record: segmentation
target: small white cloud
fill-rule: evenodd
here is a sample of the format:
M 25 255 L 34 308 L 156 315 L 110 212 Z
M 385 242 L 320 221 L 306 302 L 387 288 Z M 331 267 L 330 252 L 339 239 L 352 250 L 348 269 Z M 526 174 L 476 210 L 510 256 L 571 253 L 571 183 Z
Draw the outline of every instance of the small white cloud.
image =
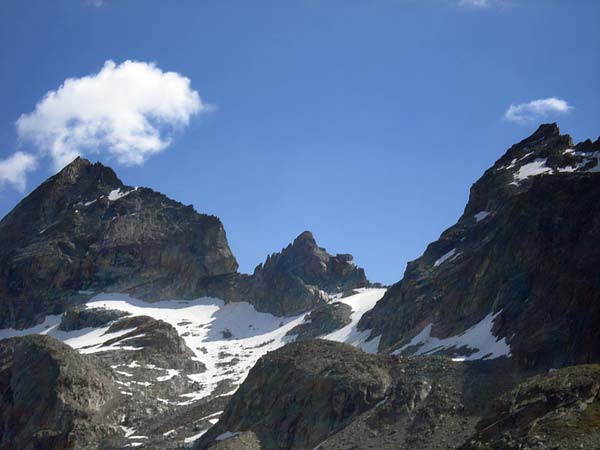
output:
M 26 187 L 26 173 L 33 170 L 37 167 L 37 158 L 33 155 L 22 152 L 17 152 L 9 157 L 0 161 L 0 188 L 1 188 L 8 184 L 11 185 L 20 192 L 24 192 Z
M 459 2 L 459 6 L 477 8 L 487 8 L 491 6 L 491 0 L 460 0 Z
M 519 123 L 532 121 L 542 119 L 554 114 L 567 114 L 573 107 L 569 105 L 567 101 L 554 97 L 535 100 L 527 103 L 515 104 L 511 104 L 505 113 L 504 118 L 509 121 Z
M 40 151 L 51 156 L 57 170 L 73 160 L 76 156 L 88 153 L 103 153 L 125 165 L 140 165 L 150 156 L 164 150 L 171 144 L 170 132 L 188 124 L 191 115 L 210 109 L 201 102 L 198 92 L 191 89 L 189 79 L 175 72 L 164 72 L 154 64 L 127 60 L 120 65 L 108 60 L 100 71 L 94 75 L 68 79 L 55 91 L 48 92 L 31 113 L 22 115 L 17 121 L 17 133 L 21 139 L 33 142 Z
M 104 0 L 86 0 L 86 2 L 88 5 L 96 7 L 100 7 L 104 5 Z
M 471 9 L 479 10 L 490 9 L 503 9 L 510 8 L 512 4 L 512 0 L 454 0 L 458 5 L 460 7 Z

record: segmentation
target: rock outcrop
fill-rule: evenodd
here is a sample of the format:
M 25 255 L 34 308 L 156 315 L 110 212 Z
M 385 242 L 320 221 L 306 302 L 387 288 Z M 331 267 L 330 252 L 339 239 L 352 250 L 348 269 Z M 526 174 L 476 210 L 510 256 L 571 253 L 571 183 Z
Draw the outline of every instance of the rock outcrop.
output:
M 247 294 L 258 310 L 288 316 L 307 311 L 324 302 L 324 293 L 340 292 L 354 288 L 364 287 L 369 284 L 363 269 L 354 265 L 352 255 L 346 254 L 330 255 L 325 249 L 318 246 L 311 232 L 306 231 L 301 234 L 289 245 L 280 252 L 270 255 L 263 264 L 258 265 L 249 279 L 249 288 Z
M 77 306 L 70 309 L 64 313 L 59 326 L 59 329 L 63 331 L 69 331 L 78 330 L 89 327 L 100 327 L 130 314 L 123 311 L 100 308 L 86 308 L 82 306 Z
M 490 413 L 477 426 L 478 432 L 462 446 L 459 450 L 488 450 L 547 449 L 559 450 L 596 449 L 600 444 L 600 365 L 581 365 L 553 371 L 551 373 L 535 377 L 519 385 L 499 399 Z
M 91 357 L 81 355 L 63 343 L 46 336 L 35 335 L 19 338 L 14 338 L 0 341 L 0 417 L 0 449 L 47 450 L 74 448 L 85 450 L 98 448 L 105 439 L 118 432 L 117 421 L 113 409 L 117 402 L 119 394 L 111 379 L 110 370 Z
M 203 291 L 206 280 L 212 277 L 236 272 L 238 265 L 229 248 L 223 226 L 217 217 L 201 214 L 150 189 L 125 186 L 110 168 L 78 158 L 57 174 L 47 180 L 19 203 L 0 223 L 0 327 L 23 327 L 41 321 L 45 314 L 60 313 L 70 304 L 81 302 L 88 298 L 91 291 L 106 290 L 131 293 L 147 299 L 170 297 L 180 298 L 191 297 Z
M 206 448 L 227 432 L 252 431 L 258 438 L 263 449 L 276 449 L 281 448 L 296 449 L 313 448 L 331 433 L 342 428 L 350 422 L 352 418 L 383 400 L 391 387 L 389 368 L 391 361 L 383 357 L 367 354 L 350 346 L 329 341 L 311 340 L 298 343 L 292 343 L 263 357 L 251 370 L 246 380 L 234 395 L 217 424 L 201 438 L 196 448 Z
M 319 306 L 310 312 L 303 323 L 295 327 L 286 334 L 290 336 L 296 336 L 296 341 L 315 338 L 337 330 L 351 323 L 350 317 L 353 309 L 348 305 L 340 302 L 334 302 Z
M 372 330 L 371 336 L 381 336 L 380 347 L 381 351 L 402 348 L 429 326 L 430 335 L 441 339 L 458 335 L 491 315 L 493 319 L 491 331 L 497 340 L 504 339 L 510 347 L 512 358 L 520 368 L 545 368 L 600 361 L 600 279 L 595 275 L 600 261 L 599 247 L 593 244 L 600 234 L 600 168 L 598 164 L 600 141 L 575 144 L 554 125 L 542 125 L 532 136 L 513 146 L 472 187 L 469 201 L 458 223 L 442 233 L 439 240 L 429 245 L 422 257 L 409 263 L 403 279 L 391 288 L 373 310 L 363 316 L 358 328 Z M 462 348 L 461 352 L 468 354 L 477 350 Z

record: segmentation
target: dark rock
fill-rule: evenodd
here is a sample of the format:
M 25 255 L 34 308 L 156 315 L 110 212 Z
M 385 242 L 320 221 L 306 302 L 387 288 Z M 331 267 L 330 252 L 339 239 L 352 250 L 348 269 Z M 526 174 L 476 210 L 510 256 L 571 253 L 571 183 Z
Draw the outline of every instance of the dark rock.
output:
M 352 322 L 350 318 L 353 309 L 348 305 L 340 302 L 336 302 L 317 307 L 307 315 L 305 322 L 295 327 L 288 332 L 287 335 L 297 335 L 296 340 L 301 340 L 315 338 L 330 333 Z
M 109 327 L 106 334 L 131 329 L 131 331 L 104 342 L 103 347 L 132 347 L 139 350 L 132 351 L 127 349 L 125 357 L 130 360 L 142 361 L 147 364 L 153 364 L 163 367 L 180 369 L 195 373 L 203 372 L 206 368 L 202 363 L 196 360 L 193 352 L 186 344 L 183 338 L 179 336 L 175 328 L 169 323 L 146 316 L 135 316 L 121 319 Z M 114 356 L 110 359 L 115 360 Z
M 215 442 L 215 438 L 228 431 L 233 432 L 252 431 L 258 438 L 263 449 L 286 448 L 290 449 L 313 448 L 332 432 L 340 429 L 349 423 L 354 416 L 368 409 L 384 398 L 391 385 L 389 370 L 392 358 L 366 354 L 350 346 L 328 341 L 310 340 L 290 344 L 263 357 L 251 370 L 246 380 L 234 395 L 217 424 L 201 437 L 195 448 L 207 448 Z
M 212 450 L 262 450 L 263 448 L 260 443 L 260 442 L 255 434 L 251 432 L 242 432 L 232 437 L 218 441 L 209 448 Z
M 57 174 L 51 177 L 20 202 L 0 223 L 0 328 L 9 327 L 21 328 L 42 320 L 43 315 L 61 313 L 68 305 L 85 301 L 88 290 L 108 290 L 116 292 L 128 292 L 147 299 L 170 297 L 189 298 L 201 291 L 207 278 L 236 272 L 238 265 L 228 246 L 224 229 L 218 218 L 201 214 L 150 189 L 126 187 L 110 168 L 78 158 Z
M 283 250 L 267 257 L 265 263 L 257 266 L 253 274 L 248 280 L 247 296 L 258 310 L 280 315 L 290 316 L 305 312 L 324 303 L 323 293 L 339 292 L 353 288 L 364 287 L 369 284 L 363 269 L 356 266 L 352 261 L 352 255 L 345 254 L 333 256 L 317 245 L 312 233 L 305 231 Z
M 528 448 L 576 449 L 583 448 L 587 449 L 597 448 L 600 442 L 600 365 L 581 365 L 558 370 L 531 379 L 519 385 L 496 401 L 495 408 L 478 425 L 478 431 L 460 450 L 492 449 L 497 450 L 514 450 Z
M 408 264 L 403 280 L 391 287 L 377 305 L 360 320 L 359 329 L 372 329 L 372 336 L 381 336 L 380 350 L 395 349 L 405 344 L 432 322 L 432 336 L 443 338 L 459 334 L 492 313 L 499 313 L 494 322 L 493 334 L 508 340 L 515 363 L 521 368 L 545 368 L 600 361 L 600 279 L 595 275 L 600 262 L 599 246 L 591 245 L 600 235 L 600 209 L 596 208 L 600 194 L 600 173 L 589 173 L 589 166 L 597 167 L 600 142 L 574 145 L 569 136 L 560 135 L 555 124 L 543 126 L 529 138 L 514 146 L 473 185 L 469 202 L 457 224 L 445 231 L 437 241 L 429 245 L 422 257 Z M 554 172 L 518 180 L 515 176 L 523 165 L 545 160 L 548 171 Z M 477 220 L 474 215 L 483 211 L 490 213 Z M 440 258 L 454 250 L 452 257 L 444 261 Z
M 34 335 L 0 341 L 0 429 L 0 448 L 25 450 L 42 449 L 49 450 L 69 448 L 86 449 L 97 449 L 105 438 L 118 432 L 117 421 L 113 410 L 119 393 L 111 380 L 110 371 L 91 357 L 81 355 L 66 345 L 48 336 Z
M 82 329 L 88 327 L 101 327 L 122 317 L 129 315 L 129 313 L 123 311 L 100 308 L 73 307 L 64 313 L 59 326 L 59 329 L 63 331 L 70 331 Z
M 312 449 L 317 447 L 324 450 L 407 448 L 413 450 L 441 450 L 458 446 L 475 433 L 477 422 L 493 398 L 509 390 L 522 379 L 520 375 L 509 371 L 510 365 L 506 360 L 481 361 L 470 363 L 458 363 L 444 357 L 433 356 L 409 358 L 367 354 L 348 345 L 322 340 L 308 340 L 287 345 L 261 358 L 231 400 L 217 424 L 196 442 L 196 449 L 210 448 L 223 433 L 253 433 L 264 449 Z

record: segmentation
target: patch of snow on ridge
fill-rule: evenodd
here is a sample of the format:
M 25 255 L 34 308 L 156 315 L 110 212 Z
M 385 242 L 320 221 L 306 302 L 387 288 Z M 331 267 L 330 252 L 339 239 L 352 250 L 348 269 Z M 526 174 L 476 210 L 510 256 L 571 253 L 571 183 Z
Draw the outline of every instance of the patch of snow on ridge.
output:
M 476 220 L 476 222 L 479 222 L 483 220 L 488 217 L 491 213 L 487 211 L 480 211 L 474 215 L 474 217 Z
M 352 322 L 344 327 L 340 329 L 321 337 L 321 338 L 339 342 L 343 342 L 359 348 L 366 352 L 373 353 L 377 352 L 380 336 L 368 340 L 371 330 L 358 331 L 357 324 L 365 313 L 374 307 L 377 302 L 382 298 L 387 289 L 378 288 L 376 289 L 368 288 L 357 289 L 358 294 L 343 298 L 335 298 L 335 300 L 348 305 L 353 309 L 350 318 Z
M 456 248 L 454 248 L 439 258 L 434 262 L 434 267 L 438 267 L 442 264 L 448 260 L 452 261 L 453 259 L 457 257 L 460 253 L 456 254 Z
M 520 181 L 522 181 L 529 177 L 536 176 L 545 173 L 552 173 L 552 168 L 546 166 L 547 158 L 538 158 L 531 162 L 523 165 L 519 169 L 514 175 L 514 181 L 510 184 L 518 185 Z
M 194 442 L 198 439 L 205 434 L 208 429 L 206 429 L 192 436 L 188 437 L 184 439 L 184 443 L 189 447 L 191 447 Z
M 109 193 L 108 198 L 109 201 L 115 201 L 126 196 L 135 191 L 137 191 L 138 187 L 134 187 L 134 188 L 128 191 L 124 191 L 122 192 L 120 188 L 118 189 L 113 190 Z
M 215 438 L 215 440 L 220 441 L 222 441 L 236 436 L 240 434 L 240 432 L 236 432 L 226 431 Z
M 492 332 L 494 319 L 503 311 L 501 310 L 494 314 L 490 313 L 485 318 L 462 333 L 458 335 L 442 339 L 431 336 L 432 323 L 428 325 L 407 344 L 391 353 L 394 354 L 399 354 L 411 347 L 418 347 L 414 354 L 419 355 L 432 354 L 444 350 L 466 347 L 474 352 L 467 356 L 454 359 L 457 360 L 494 359 L 503 356 L 511 357 L 511 350 L 505 338 L 497 339 Z

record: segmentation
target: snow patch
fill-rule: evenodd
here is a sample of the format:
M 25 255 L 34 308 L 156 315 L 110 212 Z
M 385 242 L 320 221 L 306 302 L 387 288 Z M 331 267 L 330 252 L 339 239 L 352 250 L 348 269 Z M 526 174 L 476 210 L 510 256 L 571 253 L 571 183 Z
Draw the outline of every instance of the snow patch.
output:
M 202 298 L 194 300 L 167 300 L 150 303 L 120 293 L 101 293 L 95 295 L 85 306 L 89 308 L 114 309 L 127 312 L 132 316 L 146 315 L 171 324 L 194 353 L 194 358 L 204 364 L 208 370 L 197 374 L 186 374 L 188 379 L 199 383 L 201 389 L 181 395 L 182 401 L 178 405 L 191 404 L 212 394 L 219 384 L 227 380 L 231 387 L 225 395 L 232 394 L 242 382 L 260 357 L 294 340 L 293 336 L 285 336 L 289 331 L 304 321 L 307 313 L 291 317 L 280 317 L 256 311 L 253 306 L 245 302 L 234 302 L 225 304 L 222 300 L 213 298 Z M 123 345 L 119 342 L 109 346 L 102 346 L 107 340 L 129 333 L 131 329 L 107 333 L 109 327 L 89 328 L 67 332 L 58 330 L 62 315 L 47 316 L 43 323 L 25 330 L 0 329 L 0 339 L 31 334 L 48 334 L 64 342 L 82 353 L 91 353 L 114 350 L 140 350 L 136 347 Z M 370 330 L 357 331 L 357 324 L 364 313 L 372 308 L 385 293 L 385 289 L 357 289 L 358 294 L 344 298 L 337 294 L 335 299 L 352 307 L 351 324 L 324 336 L 325 339 L 348 343 L 371 353 L 377 351 L 379 337 L 369 340 Z M 162 370 L 165 375 L 159 376 L 156 381 L 167 380 L 179 374 L 175 369 L 167 370 L 148 364 L 144 368 Z M 118 369 L 139 367 L 139 363 L 126 361 Z M 225 329 L 231 330 L 233 337 L 225 340 L 220 332 Z M 132 395 L 124 391 L 122 395 Z
M 494 319 L 503 311 L 501 310 L 494 314 L 492 312 L 479 322 L 468 329 L 459 335 L 441 339 L 431 336 L 432 324 L 428 324 L 424 329 L 407 344 L 391 353 L 394 354 L 399 354 L 408 348 L 418 346 L 415 355 L 421 355 L 430 354 L 449 349 L 458 349 L 462 347 L 466 347 L 474 352 L 467 357 L 453 358 L 458 360 L 494 359 L 503 356 L 511 357 L 511 352 L 510 347 L 504 338 L 499 339 L 494 336 L 492 331 Z
M 457 253 L 457 250 L 458 249 L 454 248 L 439 258 L 434 262 L 434 267 L 438 267 L 442 264 L 447 261 L 451 261 L 457 257 L 460 253 Z
M 476 222 L 479 222 L 490 216 L 491 213 L 487 211 L 480 211 L 474 215 Z
M 164 369 L 169 373 L 167 375 L 161 376 L 160 376 L 156 378 L 158 382 L 168 381 L 174 377 L 179 375 L 179 370 L 173 369 Z
M 547 158 L 536 158 L 534 161 L 523 165 L 519 169 L 514 175 L 514 180 L 509 184 L 518 185 L 522 181 L 530 177 L 535 176 L 546 173 L 553 173 L 552 168 L 546 166 Z
M 111 191 L 108 196 L 108 200 L 111 201 L 115 201 L 120 199 L 128 195 L 133 192 L 137 191 L 139 187 L 134 187 L 134 188 L 128 191 L 121 191 L 121 189 L 116 189 Z
M 238 432 L 236 432 L 226 431 L 215 438 L 215 440 L 220 441 L 222 441 L 236 436 L 242 433 Z
M 375 353 L 378 348 L 380 336 L 368 340 L 372 330 L 367 330 L 359 331 L 357 328 L 358 323 L 364 314 L 375 306 L 376 303 L 382 298 L 387 289 L 357 289 L 358 294 L 344 298 L 337 298 L 335 300 L 348 305 L 353 309 L 350 317 L 351 323 L 340 329 L 319 338 L 350 344 L 359 348 L 366 352 Z

